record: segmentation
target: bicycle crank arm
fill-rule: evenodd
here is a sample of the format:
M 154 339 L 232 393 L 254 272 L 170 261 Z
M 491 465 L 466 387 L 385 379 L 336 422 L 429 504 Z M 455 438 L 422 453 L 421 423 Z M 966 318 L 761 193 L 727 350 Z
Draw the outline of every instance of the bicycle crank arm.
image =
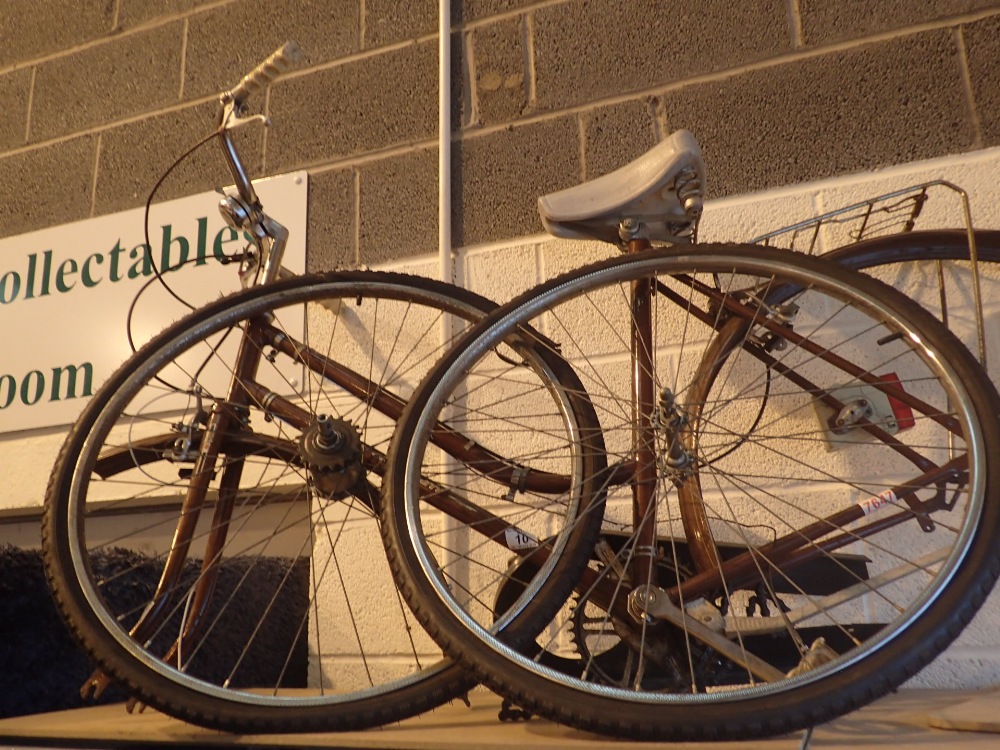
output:
M 666 621 L 682 629 L 692 636 L 748 670 L 753 675 L 766 682 L 772 682 L 786 678 L 785 674 L 761 659 L 739 647 L 722 635 L 683 611 L 673 603 L 664 590 L 651 585 L 636 587 L 629 595 L 629 609 L 633 616 L 640 619 L 645 616 Z

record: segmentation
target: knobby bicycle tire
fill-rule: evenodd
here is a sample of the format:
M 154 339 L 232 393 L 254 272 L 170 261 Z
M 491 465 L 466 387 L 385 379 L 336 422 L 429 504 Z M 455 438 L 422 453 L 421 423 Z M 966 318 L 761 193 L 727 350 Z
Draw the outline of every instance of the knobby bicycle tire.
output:
M 830 251 L 822 256 L 850 268 L 862 270 L 885 265 L 918 261 L 949 260 L 965 261 L 969 259 L 970 250 L 968 232 L 964 229 L 944 229 L 919 231 L 882 236 L 853 243 Z M 1000 230 L 974 230 L 979 260 L 991 263 L 1000 262 Z
M 974 276 L 970 256 L 969 234 L 966 229 L 949 229 L 911 232 L 868 239 L 832 250 L 824 256 L 848 267 L 864 271 L 902 291 L 942 320 L 980 359 L 987 357 L 987 365 L 994 364 L 994 357 L 988 357 L 986 351 L 995 347 L 991 331 L 978 317 L 976 285 L 980 286 L 979 292 L 987 319 L 992 313 L 1000 266 L 1000 230 L 978 230 L 974 231 L 978 272 Z
M 533 712 L 584 729 L 633 739 L 708 740 L 770 735 L 828 721 L 887 693 L 923 667 L 957 635 L 986 597 L 1000 569 L 995 540 L 1000 522 L 997 476 L 1000 398 L 966 348 L 932 315 L 879 281 L 815 258 L 758 246 L 705 246 L 654 251 L 602 262 L 554 279 L 510 302 L 476 325 L 427 376 L 410 400 L 394 437 L 384 489 L 382 533 L 403 596 L 440 646 L 495 690 Z M 539 658 L 538 649 L 511 648 L 494 623 L 498 613 L 469 608 L 453 593 L 458 575 L 441 568 L 426 504 L 415 488 L 429 479 L 461 493 L 463 477 L 438 473 L 426 450 L 431 425 L 464 415 L 466 389 L 506 376 L 490 349 L 530 324 L 575 368 L 601 420 L 609 466 L 600 479 L 605 491 L 604 534 L 587 567 L 578 567 L 574 594 L 536 643 L 549 653 L 572 653 L 576 667 Z M 631 283 L 649 279 L 678 318 L 656 318 L 649 358 L 662 397 L 656 409 L 659 524 L 655 551 L 635 549 L 633 539 L 644 518 L 631 518 L 628 488 L 632 416 L 619 391 L 628 389 L 628 310 Z M 488 577 L 482 564 L 476 589 L 511 607 L 511 575 Z M 469 568 L 475 568 L 482 538 L 471 525 L 460 544 Z M 531 425 L 505 439 L 512 460 L 531 439 Z M 633 560 L 640 560 L 658 586 L 640 590 Z M 698 534 L 707 536 L 708 552 L 696 556 Z

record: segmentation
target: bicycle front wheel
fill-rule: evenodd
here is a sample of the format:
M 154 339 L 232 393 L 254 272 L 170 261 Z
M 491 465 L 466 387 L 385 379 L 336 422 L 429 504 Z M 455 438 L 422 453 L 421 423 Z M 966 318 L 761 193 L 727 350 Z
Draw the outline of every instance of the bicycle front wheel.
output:
M 707 740 L 775 734 L 827 721 L 887 693 L 925 665 L 954 638 L 985 598 L 997 576 L 999 396 L 967 350 L 933 317 L 883 283 L 816 258 L 755 246 L 703 246 L 651 251 L 603 262 L 545 283 L 486 317 L 431 371 L 411 400 L 393 442 L 385 489 L 383 533 L 404 595 L 444 649 L 497 691 L 541 715 L 582 728 L 634 739 Z M 490 542 L 470 523 L 464 535 L 454 534 L 482 599 L 493 598 L 494 612 L 473 609 L 454 593 L 464 583 L 440 562 L 443 546 L 434 535 L 436 517 L 418 488 L 429 481 L 461 495 L 475 469 L 458 465 L 443 473 L 428 447 L 436 424 L 474 418 L 489 433 L 494 407 L 511 395 L 512 369 L 494 353 L 527 325 L 574 366 L 600 420 L 609 465 L 597 479 L 606 496 L 602 535 L 588 563 L 576 569 L 573 595 L 533 644 L 512 649 L 494 623 L 531 593 L 508 570 L 488 577 L 476 561 L 489 553 Z M 497 411 L 495 423 L 511 461 L 534 439 L 534 431 Z M 548 431 L 547 436 L 581 448 L 572 434 Z M 470 412 L 467 393 L 479 394 Z
M 165 330 L 122 366 L 92 400 L 66 439 L 48 488 L 43 529 L 46 570 L 60 611 L 101 671 L 92 677 L 95 691 L 109 680 L 120 682 L 141 701 L 190 722 L 234 732 L 324 731 L 362 728 L 404 718 L 447 701 L 476 684 L 420 630 L 398 596 L 382 551 L 377 523 L 379 488 L 389 438 L 407 397 L 453 336 L 495 306 L 484 298 L 440 282 L 398 274 L 343 272 L 298 278 L 241 292 L 198 310 Z M 239 348 L 248 349 L 256 365 L 233 370 Z

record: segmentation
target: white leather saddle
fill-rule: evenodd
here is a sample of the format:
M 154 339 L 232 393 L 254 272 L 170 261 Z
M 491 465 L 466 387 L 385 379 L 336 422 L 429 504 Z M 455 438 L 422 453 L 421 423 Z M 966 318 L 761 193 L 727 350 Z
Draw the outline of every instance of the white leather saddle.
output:
M 691 242 L 703 204 L 704 166 L 696 139 L 690 132 L 680 129 L 637 159 L 610 173 L 570 188 L 538 198 L 538 208 L 544 228 L 555 236 L 567 238 L 593 238 L 615 243 L 634 237 L 644 237 L 652 241 Z M 621 231 L 622 220 L 630 219 L 636 229 L 626 238 Z

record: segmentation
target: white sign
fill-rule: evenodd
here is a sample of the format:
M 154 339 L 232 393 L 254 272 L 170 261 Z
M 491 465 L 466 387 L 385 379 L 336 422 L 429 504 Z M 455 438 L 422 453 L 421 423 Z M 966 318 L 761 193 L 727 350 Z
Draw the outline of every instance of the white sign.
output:
M 150 252 L 146 252 L 142 208 L 2 239 L 0 242 L 0 433 L 70 424 L 103 381 L 131 354 L 126 333 L 127 312 L 138 295 L 130 328 L 136 347 L 190 310 L 171 295 L 155 277 L 154 268 L 164 271 L 163 279 L 186 304 L 196 307 L 241 288 L 236 263 L 224 265 L 217 258 L 240 253 L 247 240 L 225 224 L 217 209 L 221 195 L 213 191 L 152 206 L 149 223 Z M 294 273 L 304 273 L 308 185 L 305 171 L 257 181 L 253 184 L 267 213 L 290 230 L 290 235 L 282 265 Z

